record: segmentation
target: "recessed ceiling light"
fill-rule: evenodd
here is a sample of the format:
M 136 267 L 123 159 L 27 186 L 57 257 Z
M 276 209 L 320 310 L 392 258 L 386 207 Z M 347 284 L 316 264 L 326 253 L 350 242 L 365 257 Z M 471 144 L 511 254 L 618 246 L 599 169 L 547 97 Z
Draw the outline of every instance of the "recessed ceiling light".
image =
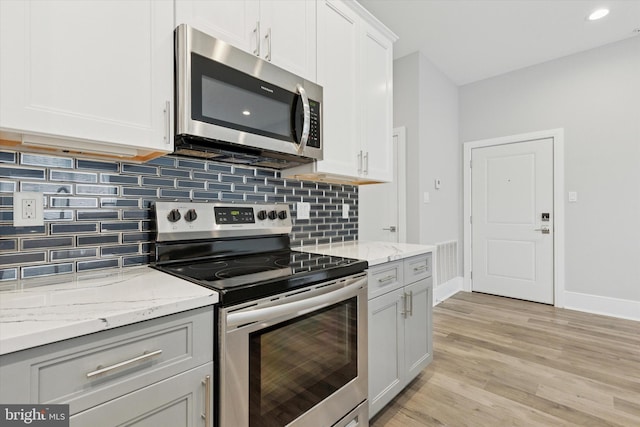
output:
M 243 112 L 242 110 L 242 114 L 246 116 L 248 116 L 252 113 L 248 110 L 244 110 Z
M 592 21 L 600 19 L 604 17 L 609 14 L 609 9 L 603 8 L 595 10 L 588 16 L 588 20 Z

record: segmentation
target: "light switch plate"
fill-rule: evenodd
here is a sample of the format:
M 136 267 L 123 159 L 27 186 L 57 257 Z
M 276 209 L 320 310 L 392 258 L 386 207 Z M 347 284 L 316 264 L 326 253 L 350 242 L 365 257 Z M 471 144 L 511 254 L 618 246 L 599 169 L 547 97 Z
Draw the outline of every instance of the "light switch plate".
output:
M 428 204 L 426 203 L 430 203 L 430 193 L 428 192 L 424 192 L 423 195 L 423 203 Z
M 349 205 L 347 204 L 342 204 L 342 218 L 344 219 L 348 219 L 349 217 Z
M 577 192 L 571 191 L 568 194 L 568 201 L 573 203 L 578 201 L 577 200 L 578 196 L 577 197 Z
M 296 209 L 296 218 L 300 220 L 305 220 L 310 218 L 310 203 L 308 202 L 297 202 Z
M 17 192 L 13 194 L 13 205 L 14 209 L 13 216 L 13 225 L 17 227 L 22 226 L 40 226 L 44 225 L 43 200 L 43 193 L 35 192 Z

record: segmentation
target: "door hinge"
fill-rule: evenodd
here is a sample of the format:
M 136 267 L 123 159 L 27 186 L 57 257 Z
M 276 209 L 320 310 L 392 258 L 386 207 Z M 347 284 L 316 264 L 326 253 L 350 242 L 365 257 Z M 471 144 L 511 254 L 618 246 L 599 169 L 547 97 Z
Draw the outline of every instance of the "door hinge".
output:
M 470 224 L 472 224 L 472 216 L 470 216 Z
M 470 168 L 472 168 L 472 160 L 470 160 L 469 165 Z
M 473 273 L 474 272 L 470 271 L 470 279 L 473 280 Z

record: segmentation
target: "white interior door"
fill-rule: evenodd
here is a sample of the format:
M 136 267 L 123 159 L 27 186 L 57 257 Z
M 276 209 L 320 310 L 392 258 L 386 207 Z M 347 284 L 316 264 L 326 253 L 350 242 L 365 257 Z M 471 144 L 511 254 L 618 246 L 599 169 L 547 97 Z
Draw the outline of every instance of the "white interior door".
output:
M 388 183 L 364 185 L 359 187 L 358 207 L 359 229 L 359 240 L 391 242 L 406 242 L 406 221 L 404 221 L 406 200 L 405 161 L 405 128 L 394 129 L 393 138 L 393 181 Z
M 473 149 L 471 154 L 472 162 L 471 176 L 472 182 L 472 290 L 498 295 L 545 303 L 553 304 L 553 140 L 549 138 L 532 141 Z

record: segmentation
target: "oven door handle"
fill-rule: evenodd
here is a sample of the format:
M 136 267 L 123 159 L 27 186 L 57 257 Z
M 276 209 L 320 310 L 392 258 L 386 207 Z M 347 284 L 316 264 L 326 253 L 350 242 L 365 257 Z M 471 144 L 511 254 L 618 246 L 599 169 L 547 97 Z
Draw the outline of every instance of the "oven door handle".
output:
M 279 305 L 242 312 L 228 313 L 226 320 L 227 327 L 235 327 L 273 319 L 290 314 L 302 314 L 319 309 L 332 304 L 342 301 L 348 297 L 356 294 L 357 290 L 367 283 L 367 278 L 363 277 L 357 279 L 353 282 L 340 289 L 313 297 L 292 302 L 286 302 Z

